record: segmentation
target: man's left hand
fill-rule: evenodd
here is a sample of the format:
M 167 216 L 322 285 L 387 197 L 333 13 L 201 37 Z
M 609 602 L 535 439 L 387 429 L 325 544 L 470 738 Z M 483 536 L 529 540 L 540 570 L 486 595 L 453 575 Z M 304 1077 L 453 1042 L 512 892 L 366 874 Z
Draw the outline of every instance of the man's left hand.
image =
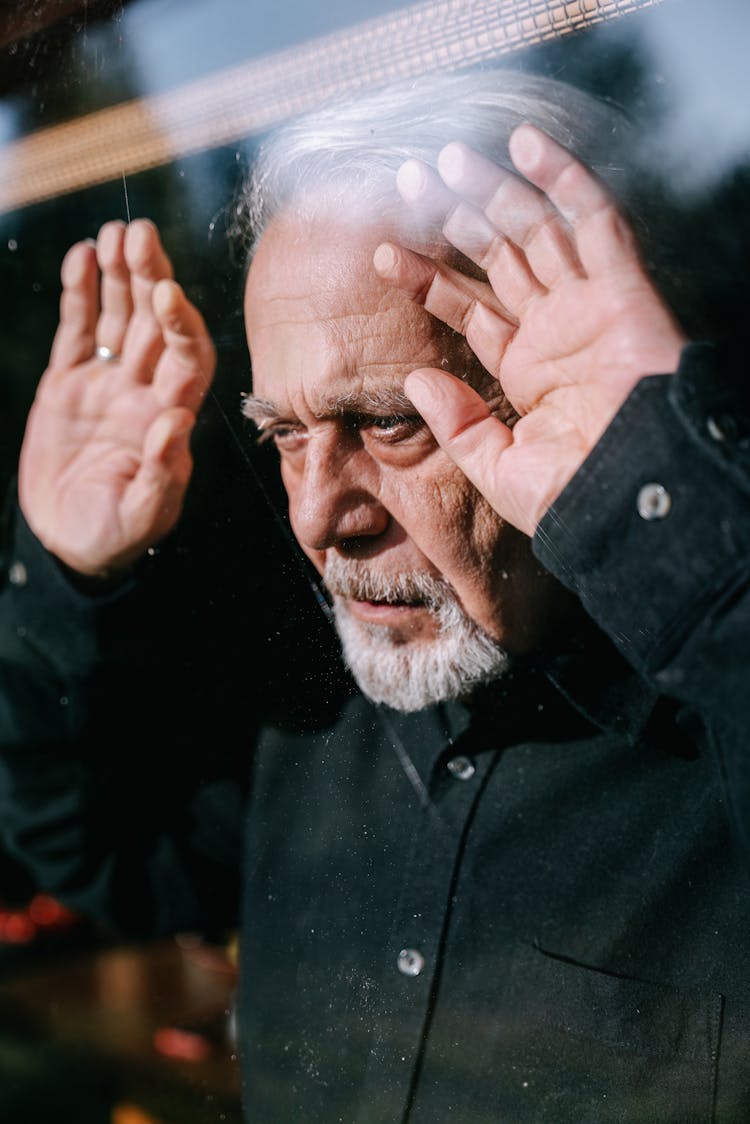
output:
M 686 337 L 649 278 L 634 237 L 613 196 L 590 170 L 542 131 L 524 124 L 510 138 L 510 154 L 519 176 L 497 166 L 461 143 L 451 143 L 442 150 L 438 163 L 439 174 L 411 160 L 398 171 L 401 196 L 413 206 L 439 213 L 447 241 L 484 271 L 488 281 L 476 280 L 440 261 L 389 242 L 378 247 L 373 258 L 377 273 L 464 336 L 481 363 L 498 381 L 518 420 L 505 425 L 470 386 L 441 369 L 417 369 L 407 377 L 405 389 L 438 441 L 503 518 L 530 535 L 587 456 L 637 382 L 644 376 L 675 371 Z

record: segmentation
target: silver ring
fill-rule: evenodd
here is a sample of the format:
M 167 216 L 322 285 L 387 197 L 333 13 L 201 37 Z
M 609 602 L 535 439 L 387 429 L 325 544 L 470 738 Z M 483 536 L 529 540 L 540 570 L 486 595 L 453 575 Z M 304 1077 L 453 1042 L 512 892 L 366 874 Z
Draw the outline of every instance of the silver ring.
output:
M 104 345 L 100 345 L 96 347 L 96 357 L 101 360 L 107 362 L 118 361 L 120 357 L 119 353 L 116 352 Z

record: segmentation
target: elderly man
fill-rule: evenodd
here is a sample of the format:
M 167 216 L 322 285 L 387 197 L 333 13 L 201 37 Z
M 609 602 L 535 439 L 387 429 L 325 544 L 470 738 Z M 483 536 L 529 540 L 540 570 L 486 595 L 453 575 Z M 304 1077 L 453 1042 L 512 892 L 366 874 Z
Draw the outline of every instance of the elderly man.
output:
M 151 223 L 108 224 L 64 259 L 60 327 L 29 420 L 19 467 L 16 554 L 3 602 L 22 653 L 6 660 L 5 726 L 3 823 L 8 845 L 65 901 L 137 932 L 166 932 L 237 917 L 240 933 L 238 1033 L 248 1121 L 384 1121 L 742 1121 L 750 1109 L 748 926 L 750 918 L 744 836 L 747 649 L 747 472 L 726 421 L 730 400 L 706 346 L 692 342 L 653 284 L 610 186 L 595 143 L 627 131 L 613 110 L 566 86 L 501 70 L 422 80 L 294 121 L 262 149 L 244 203 L 253 225 L 244 309 L 254 385 L 242 409 L 278 451 L 293 534 L 322 581 L 321 604 L 334 619 L 346 665 L 318 665 L 316 695 L 266 713 L 262 643 L 242 750 L 144 795 L 137 831 L 124 832 L 106 750 L 108 713 L 97 695 L 110 665 L 121 671 L 111 614 L 119 599 L 138 597 L 139 558 L 175 527 L 191 473 L 190 432 L 214 373 L 214 351 L 200 314 L 184 297 Z M 54 614 L 37 611 L 44 580 L 46 601 L 77 624 L 86 659 L 60 652 Z

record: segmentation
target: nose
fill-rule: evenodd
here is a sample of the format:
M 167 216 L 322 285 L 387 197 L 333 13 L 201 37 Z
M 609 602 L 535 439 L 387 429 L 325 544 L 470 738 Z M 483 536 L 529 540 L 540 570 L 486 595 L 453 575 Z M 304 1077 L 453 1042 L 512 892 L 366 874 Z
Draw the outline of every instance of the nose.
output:
M 388 526 L 389 514 L 377 497 L 378 469 L 357 438 L 344 435 L 339 432 L 311 435 L 301 467 L 284 475 L 289 501 L 290 518 L 294 532 L 303 547 L 316 551 L 325 550 L 345 540 L 381 535 Z

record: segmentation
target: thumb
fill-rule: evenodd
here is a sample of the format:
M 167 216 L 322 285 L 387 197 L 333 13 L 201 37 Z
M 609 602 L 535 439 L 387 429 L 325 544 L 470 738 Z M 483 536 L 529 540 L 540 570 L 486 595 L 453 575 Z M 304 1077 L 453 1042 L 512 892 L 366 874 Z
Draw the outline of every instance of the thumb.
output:
M 440 369 L 421 368 L 411 372 L 405 380 L 404 390 L 427 424 L 438 443 L 494 508 L 502 515 L 498 505 L 501 501 L 499 462 L 504 452 L 512 443 L 512 430 L 491 413 L 487 404 L 476 391 L 454 376 Z
M 122 514 L 135 540 L 152 543 L 171 530 L 179 518 L 185 493 L 192 471 L 192 458 L 190 450 L 190 435 L 195 418 L 190 410 L 175 408 L 164 412 L 155 420 L 146 436 L 140 468 L 130 485 L 124 499 Z

